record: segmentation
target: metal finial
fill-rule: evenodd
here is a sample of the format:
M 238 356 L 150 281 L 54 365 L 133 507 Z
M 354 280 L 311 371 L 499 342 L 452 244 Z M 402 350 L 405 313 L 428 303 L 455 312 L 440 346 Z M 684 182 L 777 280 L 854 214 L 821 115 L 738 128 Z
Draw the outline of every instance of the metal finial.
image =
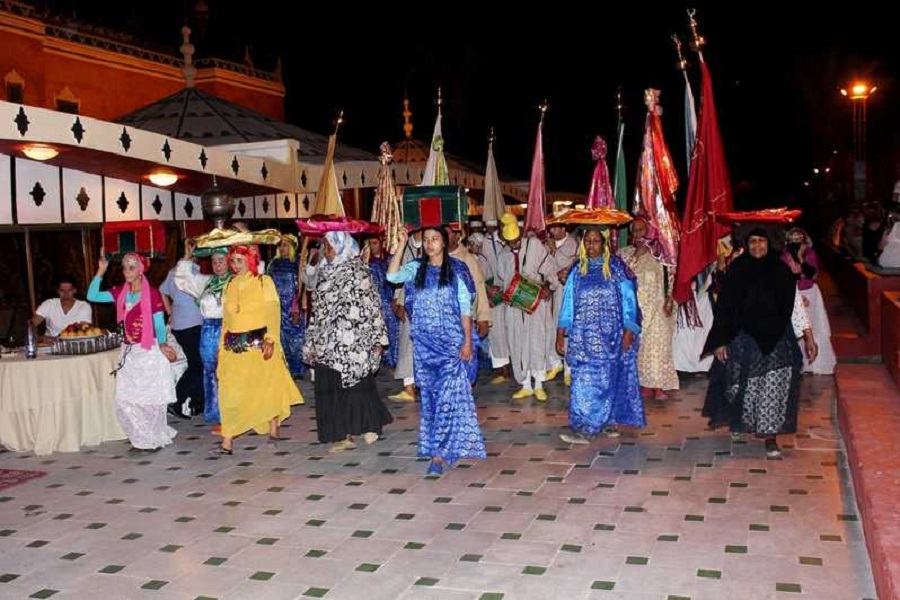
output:
M 691 48 L 699 54 L 701 62 L 703 61 L 702 49 L 706 42 L 704 37 L 698 33 L 698 24 L 695 18 L 696 13 L 696 9 L 688 9 L 687 12 L 689 19 L 689 25 L 692 35 Z
M 191 29 L 185 24 L 181 29 L 183 41 L 180 50 L 183 56 L 183 65 L 181 71 L 184 77 L 186 87 L 193 87 L 197 70 L 193 63 L 193 56 L 195 52 L 195 47 L 190 41 Z
M 676 34 L 672 34 L 671 38 L 675 44 L 676 50 L 678 57 L 677 67 L 682 71 L 686 71 L 687 66 L 687 62 L 683 56 L 682 47 L 682 43 L 680 37 Z
M 344 109 L 339 109 L 337 113 L 336 117 L 334 121 L 335 131 L 335 135 L 337 135 L 340 129 L 340 128 L 344 121 Z
M 544 100 L 538 107 L 541 113 L 540 122 L 542 123 L 544 119 L 546 113 L 549 108 L 549 104 L 546 98 Z
M 616 97 L 616 110 L 619 123 L 622 121 L 624 108 L 624 103 L 622 97 L 622 91 L 621 86 L 617 86 Z
M 403 130 L 407 139 L 411 139 L 413 130 L 413 124 L 411 119 L 413 114 L 409 107 L 409 99 L 405 97 L 403 100 L 404 109 L 402 113 L 404 120 Z
M 440 110 L 443 102 L 442 97 L 442 90 L 440 86 L 438 86 L 437 91 L 437 97 L 436 102 L 439 112 Z

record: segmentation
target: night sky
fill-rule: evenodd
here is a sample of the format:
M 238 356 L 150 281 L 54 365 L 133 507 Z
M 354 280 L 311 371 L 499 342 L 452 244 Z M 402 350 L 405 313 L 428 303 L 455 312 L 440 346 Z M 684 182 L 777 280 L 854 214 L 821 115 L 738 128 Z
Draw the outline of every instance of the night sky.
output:
M 407 93 L 412 103 L 415 138 L 429 140 L 434 121 L 436 87 L 441 85 L 444 94 L 443 129 L 447 152 L 484 163 L 489 126 L 497 128 L 496 159 L 504 178 L 528 179 L 540 101 L 546 97 L 550 105 L 543 130 L 548 191 L 587 192 L 592 167 L 589 149 L 594 136 L 600 133 L 614 148 L 616 88 L 621 85 L 625 102 L 629 181 L 633 180 L 644 120 L 643 90 L 649 86 L 662 90 L 663 121 L 669 146 L 683 174 L 684 163 L 683 84 L 670 34 L 689 35 L 685 7 L 695 6 L 713 79 L 727 157 L 739 205 L 779 205 L 801 194 L 814 166 L 825 166 L 836 149 L 838 159 L 852 148 L 851 105 L 837 89 L 853 77 L 870 77 L 880 88 L 868 103 L 868 152 L 883 199 L 887 197 L 900 162 L 900 119 L 896 113 L 898 53 L 893 21 L 884 9 L 867 8 L 867 2 L 848 4 L 840 11 L 819 9 L 782 13 L 787 3 L 701 3 L 653 8 L 647 3 L 629 3 L 629 7 L 561 8 L 549 4 L 541 11 L 489 16 L 484 4 L 429 3 L 427 10 L 409 2 L 341 8 L 330 18 L 314 18 L 306 3 L 263 2 L 240 3 L 206 0 L 210 12 L 205 29 L 197 24 L 194 0 L 122 3 L 114 10 L 105 3 L 67 0 L 44 3 L 56 12 L 123 29 L 176 54 L 185 18 L 194 28 L 198 57 L 213 55 L 240 62 L 248 44 L 256 67 L 271 71 L 278 56 L 283 60 L 288 122 L 326 134 L 338 107 L 346 111 L 342 141 L 376 153 L 380 141 L 402 139 L 402 99 Z M 687 50 L 692 85 L 700 101 L 696 54 Z M 326 4 L 316 8 L 317 13 L 339 5 Z M 288 19 L 288 12 L 299 12 L 300 18 Z M 684 176 L 679 199 L 688 186 Z

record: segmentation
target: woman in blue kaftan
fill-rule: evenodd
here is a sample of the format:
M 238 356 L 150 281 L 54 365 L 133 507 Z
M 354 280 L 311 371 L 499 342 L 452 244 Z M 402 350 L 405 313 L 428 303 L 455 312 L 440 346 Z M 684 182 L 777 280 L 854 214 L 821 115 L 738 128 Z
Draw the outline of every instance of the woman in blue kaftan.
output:
M 637 360 L 640 330 L 634 278 L 620 258 L 610 254 L 605 238 L 598 229 L 589 229 L 582 238 L 581 263 L 571 270 L 565 285 L 563 301 L 558 323 L 556 348 L 573 370 L 568 422 L 573 433 L 563 433 L 560 438 L 569 443 L 589 443 L 592 437 L 603 431 L 612 436 L 618 435 L 615 426 L 645 427 L 646 423 L 638 379 Z M 564 344 L 567 333 L 568 344 Z
M 301 357 L 306 327 L 305 318 L 300 310 L 299 295 L 299 275 L 296 254 L 298 243 L 297 238 L 290 234 L 284 234 L 278 248 L 278 257 L 272 260 L 266 272 L 273 280 L 279 297 L 281 308 L 281 343 L 291 376 L 295 379 L 301 378 L 306 370 Z
M 394 289 L 392 285 L 386 278 L 391 256 L 384 251 L 382 238 L 373 237 L 369 239 L 369 259 L 368 264 L 379 295 L 388 336 L 389 344 L 382 357 L 382 362 L 386 367 L 394 369 L 397 364 L 399 345 L 399 320 L 392 308 Z
M 221 420 L 218 398 L 218 357 L 221 334 L 224 291 L 232 275 L 228 267 L 227 257 L 228 247 L 213 248 L 210 254 L 213 274 L 209 275 L 195 272 L 191 256 L 194 252 L 195 246 L 194 241 L 188 241 L 185 256 L 176 266 L 175 283 L 176 287 L 196 299 L 203 319 L 200 338 L 200 353 L 203 366 L 203 382 L 205 395 L 204 416 L 204 423 L 218 425 Z
M 459 261 L 450 257 L 447 250 L 448 242 L 445 231 L 435 228 L 425 228 L 423 235 L 426 258 L 409 262 L 401 267 L 401 256 L 396 252 L 388 269 L 387 281 L 405 284 L 405 308 L 410 321 L 415 381 L 420 389 L 421 402 L 418 456 L 432 459 L 427 473 L 438 475 L 459 460 L 486 458 L 486 452 L 465 364 L 473 359 L 471 294 L 459 272 L 467 267 Z M 407 231 L 401 230 L 399 242 L 401 247 L 406 243 Z

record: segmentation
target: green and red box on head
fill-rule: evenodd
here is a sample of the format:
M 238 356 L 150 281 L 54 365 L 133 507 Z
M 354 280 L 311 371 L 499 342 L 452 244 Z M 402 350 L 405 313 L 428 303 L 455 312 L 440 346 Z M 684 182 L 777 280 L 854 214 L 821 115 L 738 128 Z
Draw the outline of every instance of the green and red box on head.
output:
M 143 220 L 139 221 L 108 222 L 103 225 L 103 242 L 105 251 L 108 255 L 119 257 L 131 252 L 150 258 L 163 257 L 166 250 L 166 236 L 164 223 L 157 220 Z
M 464 223 L 467 218 L 467 199 L 464 187 L 458 186 L 441 185 L 443 186 L 415 186 L 406 188 L 403 192 L 402 201 L 403 219 L 405 225 L 416 228 Z

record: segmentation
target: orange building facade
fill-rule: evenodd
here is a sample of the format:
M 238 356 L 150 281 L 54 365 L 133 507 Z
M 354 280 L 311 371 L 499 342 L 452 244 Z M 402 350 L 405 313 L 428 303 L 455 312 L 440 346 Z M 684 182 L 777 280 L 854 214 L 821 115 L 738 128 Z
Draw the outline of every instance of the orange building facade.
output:
M 168 55 L 76 29 L 43 16 L 30 6 L 9 0 L 0 0 L 0 76 L 3 86 L 0 97 L 7 101 L 85 115 L 105 120 L 113 120 L 185 88 L 185 79 L 182 73 L 185 57 Z M 205 58 L 193 62 L 196 72 L 194 84 L 197 88 L 279 120 L 283 120 L 285 90 L 279 71 L 269 72 L 214 58 Z
M 16 0 L 0 0 L 0 101 L 70 113 L 110 122 L 184 89 L 187 84 L 184 71 L 194 49 L 182 38 L 181 54 L 168 54 L 144 48 L 123 34 L 63 20 Z M 96 223 L 55 224 L 39 226 L 0 225 L 0 254 L 13 258 L 0 264 L 0 340 L 24 336 L 24 325 L 34 308 L 35 300 L 55 296 L 54 278 L 62 272 L 75 276 L 83 292 L 92 272 L 95 249 L 100 245 L 100 229 Z M 215 58 L 192 60 L 194 87 L 277 120 L 283 121 L 285 90 L 278 68 L 271 72 Z M 0 187 L 9 185 L 9 162 L 0 171 Z M 159 263 L 153 276 L 155 281 L 165 274 L 165 264 Z M 176 258 L 179 250 L 174 244 L 169 251 Z M 173 37 L 190 33 L 174 31 Z

